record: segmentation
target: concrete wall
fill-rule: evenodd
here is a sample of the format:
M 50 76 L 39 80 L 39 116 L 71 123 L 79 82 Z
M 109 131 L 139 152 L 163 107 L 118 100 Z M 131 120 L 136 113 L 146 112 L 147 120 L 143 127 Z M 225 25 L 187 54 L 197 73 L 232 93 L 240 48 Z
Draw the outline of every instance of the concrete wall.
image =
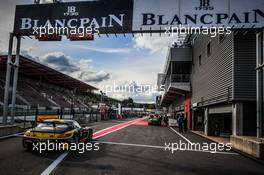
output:
M 257 139 L 253 138 L 247 137 L 231 136 L 230 141 L 232 145 L 232 147 L 238 150 L 243 152 L 260 159 L 264 159 L 264 142 L 258 141 Z
M 19 127 L 15 125 L 8 125 L 6 126 L 0 126 L 0 137 L 14 134 L 19 133 L 21 131 L 20 127 Z

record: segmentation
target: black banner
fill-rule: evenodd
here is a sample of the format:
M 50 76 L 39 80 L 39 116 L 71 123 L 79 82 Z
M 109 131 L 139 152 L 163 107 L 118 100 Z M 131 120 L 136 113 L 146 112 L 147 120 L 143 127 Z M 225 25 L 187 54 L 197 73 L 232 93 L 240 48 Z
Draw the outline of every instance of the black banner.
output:
M 58 34 L 65 34 L 71 30 L 80 30 L 76 32 L 79 33 L 83 30 L 89 30 L 93 27 L 93 32 L 98 33 L 95 31 L 99 30 L 100 33 L 132 33 L 132 22 L 133 4 L 133 0 L 102 0 L 98 1 L 78 2 L 59 3 L 53 4 L 17 5 L 16 8 L 14 30 L 14 34 L 23 35 L 34 35 L 39 34 L 36 32 L 40 32 L 40 28 L 45 28 L 52 27 L 52 30 L 57 30 Z

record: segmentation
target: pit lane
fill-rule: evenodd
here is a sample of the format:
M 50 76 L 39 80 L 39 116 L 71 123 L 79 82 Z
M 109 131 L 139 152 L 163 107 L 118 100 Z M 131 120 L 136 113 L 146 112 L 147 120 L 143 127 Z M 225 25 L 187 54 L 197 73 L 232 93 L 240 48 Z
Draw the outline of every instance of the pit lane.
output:
M 192 142 L 210 142 L 190 133 L 184 135 L 185 139 L 180 135 L 176 133 L 168 127 L 148 126 L 145 121 L 139 121 L 121 129 L 98 138 L 94 140 L 100 143 L 100 147 L 99 151 L 88 151 L 82 154 L 70 152 L 63 159 L 51 172 L 51 174 L 123 174 L 200 174 L 234 174 L 263 174 L 263 166 L 251 160 L 240 155 L 226 154 L 214 154 L 201 152 L 181 151 L 176 151 L 172 153 L 163 149 L 165 143 L 183 142 L 188 143 L 187 139 Z M 64 152 L 47 152 L 41 155 L 26 151 L 22 148 L 20 136 L 0 141 L 1 148 L 0 153 L 0 172 L 4 172 L 4 174 L 41 174 Z M 95 132 L 102 130 L 127 121 L 129 120 L 111 120 L 102 122 L 94 123 L 88 125 L 94 128 Z

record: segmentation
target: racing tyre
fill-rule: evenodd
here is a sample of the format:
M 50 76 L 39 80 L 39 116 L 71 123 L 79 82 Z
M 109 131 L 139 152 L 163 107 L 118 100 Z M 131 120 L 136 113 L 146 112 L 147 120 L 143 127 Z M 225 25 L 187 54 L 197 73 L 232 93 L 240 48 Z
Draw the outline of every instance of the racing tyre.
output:
M 77 135 L 74 135 L 73 138 L 73 143 L 75 143 L 77 145 L 79 143 L 79 139 Z
M 23 138 L 22 142 L 22 146 L 28 151 L 32 151 L 33 147 L 32 144 L 28 143 L 26 143 L 26 142 Z
M 92 141 L 93 133 L 93 129 L 89 129 L 89 132 L 88 141 Z

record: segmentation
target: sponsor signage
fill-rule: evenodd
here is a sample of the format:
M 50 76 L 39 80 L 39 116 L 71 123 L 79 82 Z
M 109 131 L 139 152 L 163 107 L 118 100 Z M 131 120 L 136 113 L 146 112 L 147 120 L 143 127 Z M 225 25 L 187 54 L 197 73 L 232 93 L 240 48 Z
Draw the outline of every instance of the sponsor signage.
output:
M 92 33 L 98 29 L 100 33 L 127 33 L 131 32 L 132 26 L 132 14 L 133 0 L 101 0 L 99 1 L 75 2 L 70 2 L 50 4 L 19 5 L 16 6 L 15 20 L 14 29 L 14 34 L 29 35 L 36 35 L 40 33 L 40 29 L 44 30 L 44 28 L 53 27 L 52 31 L 56 26 L 57 34 L 69 34 L 74 35 L 80 31 L 93 29 Z
M 36 39 L 40 41 L 61 41 L 62 40 L 62 36 L 61 36 L 54 34 L 51 35 L 45 34 L 41 36 L 36 35 L 35 38 Z
M 188 27 L 225 27 L 242 28 L 240 27 L 249 28 L 253 27 L 256 28 L 262 28 L 264 25 L 264 0 L 168 0 L 164 1 L 160 0 L 149 0 L 145 1 L 139 0 L 134 0 L 133 23 L 133 31 L 158 31 L 164 29 L 164 28 L 181 26 Z
M 176 119 L 169 118 L 168 124 L 170 125 L 168 126 L 178 126 L 178 123 Z
M 21 5 L 17 5 L 15 18 L 14 33 L 24 35 L 36 35 L 36 32 L 39 27 L 47 27 L 49 26 L 62 28 L 62 35 L 69 29 L 89 28 L 93 28 L 91 33 L 120 33 L 143 32 L 158 32 L 163 31 L 170 27 L 177 27 L 181 26 L 188 27 L 195 27 L 199 28 L 206 27 L 258 28 L 264 27 L 264 0 L 165 0 L 97 0 L 99 1 L 73 2 L 49 4 Z M 77 30 L 69 33 L 73 36 L 81 32 Z
M 69 41 L 82 41 L 86 40 L 87 41 L 94 40 L 94 35 L 92 34 L 86 34 L 83 36 L 77 33 L 78 34 L 71 34 L 67 35 L 67 38 L 71 40 Z

